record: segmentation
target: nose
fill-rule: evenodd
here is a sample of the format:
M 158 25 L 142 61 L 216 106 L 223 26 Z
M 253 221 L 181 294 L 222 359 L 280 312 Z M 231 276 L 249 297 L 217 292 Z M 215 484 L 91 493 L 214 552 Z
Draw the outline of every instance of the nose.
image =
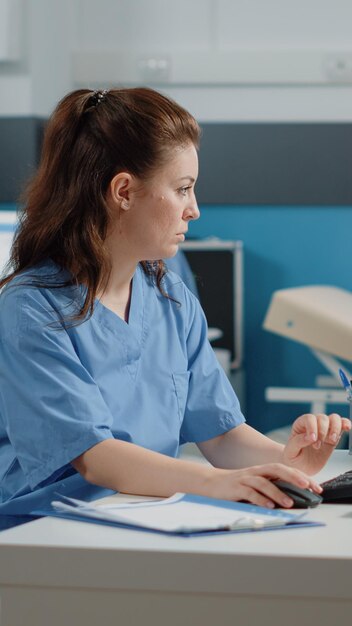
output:
M 188 221 L 192 220 L 196 220 L 200 217 L 200 213 L 195 195 L 193 193 L 193 197 L 190 200 L 189 204 L 185 210 L 184 219 Z

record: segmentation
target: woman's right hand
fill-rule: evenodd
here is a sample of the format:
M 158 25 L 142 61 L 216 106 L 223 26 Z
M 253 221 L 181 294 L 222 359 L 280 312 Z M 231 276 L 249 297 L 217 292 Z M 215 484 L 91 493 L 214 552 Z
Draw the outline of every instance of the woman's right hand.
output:
M 281 508 L 288 508 L 292 507 L 293 503 L 292 499 L 285 495 L 273 482 L 277 479 L 293 484 L 301 488 L 307 488 L 319 494 L 321 493 L 322 489 L 318 483 L 299 470 L 292 468 L 280 463 L 269 463 L 269 464 L 253 466 L 248 468 L 237 470 L 228 470 L 213 468 L 214 470 L 210 477 L 207 490 L 209 496 L 217 498 L 235 501 L 244 501 L 267 508 L 273 508 L 277 506 Z

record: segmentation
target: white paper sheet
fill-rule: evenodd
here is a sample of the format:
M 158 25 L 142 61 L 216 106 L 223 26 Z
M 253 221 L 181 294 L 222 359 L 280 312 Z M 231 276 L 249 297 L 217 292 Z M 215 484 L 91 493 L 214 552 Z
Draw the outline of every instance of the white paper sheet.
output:
M 52 504 L 55 509 L 72 513 L 74 515 L 90 517 L 124 524 L 132 526 L 166 532 L 187 533 L 220 530 L 259 530 L 263 528 L 283 526 L 290 522 L 300 520 L 306 513 L 294 514 L 278 511 L 256 512 L 255 507 L 249 505 L 236 510 L 236 503 L 232 503 L 234 508 L 223 508 L 212 503 L 187 501 L 185 494 L 177 494 L 161 501 L 143 502 L 133 504 L 110 504 L 99 506 L 65 497 L 62 501 L 54 501 Z

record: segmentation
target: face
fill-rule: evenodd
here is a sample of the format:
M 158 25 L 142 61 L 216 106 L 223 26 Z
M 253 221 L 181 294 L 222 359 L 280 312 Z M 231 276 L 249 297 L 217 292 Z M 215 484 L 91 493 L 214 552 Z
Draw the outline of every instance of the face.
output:
M 120 193 L 124 193 L 128 204 L 127 209 L 121 208 L 119 222 L 120 234 L 127 245 L 128 253 L 132 254 L 137 261 L 144 260 L 155 260 L 174 256 L 178 249 L 179 244 L 184 241 L 190 220 L 198 219 L 199 212 L 194 192 L 194 187 L 198 174 L 198 161 L 197 152 L 193 144 L 175 151 L 173 158 L 157 171 L 153 175 L 147 182 L 136 181 L 132 177 L 130 185 L 127 189 L 120 188 Z M 127 203 L 123 202 L 122 207 Z

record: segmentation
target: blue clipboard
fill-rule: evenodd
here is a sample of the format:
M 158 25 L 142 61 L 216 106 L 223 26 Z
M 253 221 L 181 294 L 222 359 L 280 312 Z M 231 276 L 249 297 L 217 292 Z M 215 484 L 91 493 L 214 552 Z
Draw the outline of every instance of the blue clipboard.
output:
M 137 525 L 109 519 L 100 519 L 86 516 L 81 514 L 79 508 L 68 510 L 56 510 L 52 505 L 49 508 L 32 511 L 32 515 L 45 516 L 49 516 L 58 518 L 84 522 L 107 526 L 160 534 L 170 536 L 189 537 L 222 535 L 227 534 L 234 534 L 246 532 L 260 532 L 268 530 L 283 530 L 297 528 L 324 526 L 324 523 L 310 520 L 306 520 L 303 516 L 308 512 L 305 511 L 300 515 L 277 509 L 276 510 L 268 509 L 250 504 L 222 500 L 189 494 L 179 494 L 183 496 L 178 500 L 180 501 L 197 505 L 210 505 L 215 508 L 219 508 L 233 511 L 244 515 L 249 514 L 254 514 L 266 520 L 264 525 L 260 527 L 242 528 L 231 528 L 195 530 L 189 531 L 185 530 L 169 531 Z M 274 518 L 285 518 L 285 522 L 277 526 Z M 63 502 L 71 500 L 62 496 L 60 496 Z M 272 519 L 274 525 L 269 525 Z M 169 506 L 173 506 L 171 502 Z

